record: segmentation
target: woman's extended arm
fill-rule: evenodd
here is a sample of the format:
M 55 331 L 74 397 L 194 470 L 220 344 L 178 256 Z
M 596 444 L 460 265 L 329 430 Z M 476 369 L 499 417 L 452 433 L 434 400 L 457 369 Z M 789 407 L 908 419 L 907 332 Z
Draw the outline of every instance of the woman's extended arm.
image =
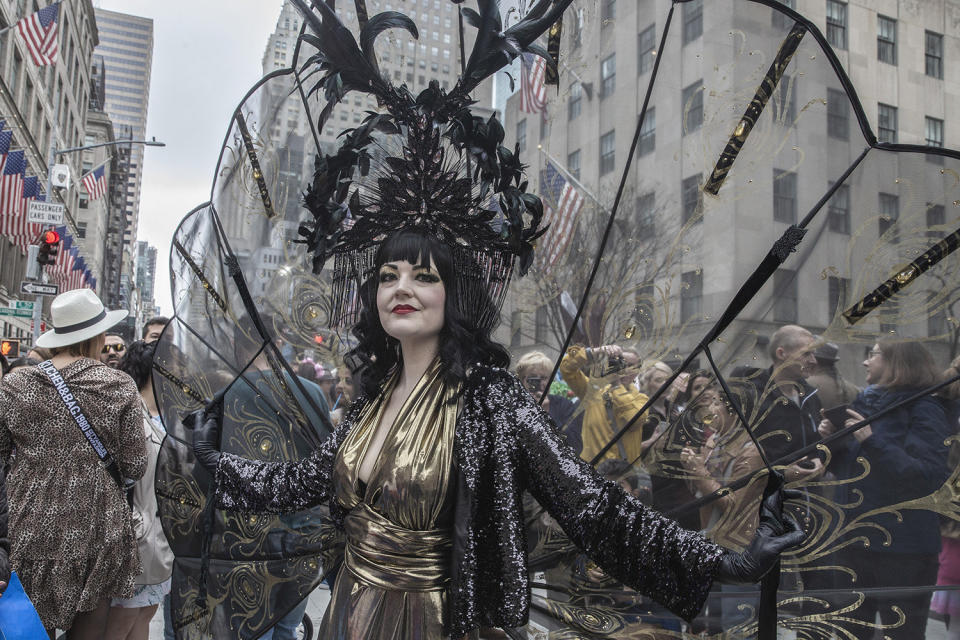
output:
M 714 580 L 733 583 L 756 582 L 771 568 L 782 551 L 803 541 L 804 535 L 794 520 L 780 516 L 775 508 L 782 495 L 776 492 L 765 502 L 756 536 L 748 548 L 741 553 L 731 552 L 648 508 L 614 482 L 606 481 L 567 447 L 550 419 L 533 401 L 515 378 L 497 390 L 496 399 L 489 398 L 488 409 L 493 419 L 515 426 L 517 441 L 517 468 L 522 483 L 557 521 L 568 537 L 612 577 L 660 602 L 682 617 L 690 619 L 700 611 Z
M 234 454 L 220 452 L 217 447 L 222 416 L 222 401 L 218 408 L 216 399 L 204 413 L 204 419 L 194 432 L 194 450 L 199 463 L 215 474 L 217 506 L 222 509 L 258 513 L 288 513 L 318 505 L 328 500 L 333 463 L 339 444 L 350 428 L 351 420 L 345 419 L 331 436 L 307 458 L 293 462 L 268 462 L 251 460 Z

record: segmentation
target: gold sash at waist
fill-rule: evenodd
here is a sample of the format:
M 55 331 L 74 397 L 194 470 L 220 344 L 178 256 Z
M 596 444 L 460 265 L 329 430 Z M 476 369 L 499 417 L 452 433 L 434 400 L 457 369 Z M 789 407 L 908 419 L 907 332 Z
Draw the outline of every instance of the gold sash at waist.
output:
M 361 502 L 352 509 L 344 520 L 346 539 L 344 564 L 359 580 L 368 585 L 390 590 L 419 591 L 444 591 L 450 578 L 449 573 L 452 538 L 449 530 L 439 529 L 416 531 L 399 527 L 372 509 L 368 504 Z

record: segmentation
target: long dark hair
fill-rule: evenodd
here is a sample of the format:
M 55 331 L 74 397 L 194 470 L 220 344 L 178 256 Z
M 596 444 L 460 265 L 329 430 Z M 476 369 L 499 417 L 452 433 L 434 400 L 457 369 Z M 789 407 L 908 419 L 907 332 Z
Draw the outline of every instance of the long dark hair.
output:
M 464 380 L 468 366 L 479 363 L 486 366 L 507 367 L 511 358 L 505 348 L 491 339 L 492 328 L 484 329 L 478 327 L 461 309 L 458 301 L 465 299 L 465 293 L 475 300 L 477 296 L 486 297 L 487 303 L 493 306 L 481 283 L 465 278 L 462 274 L 476 272 L 458 264 L 452 248 L 429 233 L 413 230 L 405 230 L 392 235 L 383 242 L 376 253 L 373 271 L 361 287 L 362 312 L 352 331 L 359 344 L 349 355 L 354 364 L 353 369 L 365 394 L 372 397 L 378 393 L 386 377 L 401 361 L 399 341 L 389 336 L 381 325 L 376 303 L 379 269 L 386 262 L 402 260 L 418 265 L 429 266 L 432 259 L 445 288 L 444 323 L 439 336 L 439 357 L 448 382 L 455 384 Z M 462 291 L 466 287 L 471 287 L 470 291 Z
M 146 342 L 139 340 L 131 343 L 127 348 L 125 353 L 118 366 L 119 370 L 128 374 L 136 383 L 138 390 L 142 391 L 150 379 L 155 350 L 156 342 Z

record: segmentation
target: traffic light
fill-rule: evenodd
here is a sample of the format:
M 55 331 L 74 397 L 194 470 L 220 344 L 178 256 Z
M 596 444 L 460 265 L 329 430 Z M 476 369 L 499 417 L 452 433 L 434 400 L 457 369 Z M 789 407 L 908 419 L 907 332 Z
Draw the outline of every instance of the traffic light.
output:
M 18 358 L 20 354 L 20 341 L 17 339 L 4 338 L 0 340 L 0 354 L 10 360 Z
M 51 265 L 55 263 L 61 239 L 59 233 L 52 229 L 43 232 L 41 236 L 41 242 L 37 258 L 37 262 L 41 265 Z

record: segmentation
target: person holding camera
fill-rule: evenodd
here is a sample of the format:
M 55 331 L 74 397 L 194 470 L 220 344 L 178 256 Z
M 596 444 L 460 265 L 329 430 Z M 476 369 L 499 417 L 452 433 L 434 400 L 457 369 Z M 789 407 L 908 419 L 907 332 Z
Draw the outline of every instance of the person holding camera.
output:
M 141 398 L 131 377 L 99 362 L 105 331 L 125 319 L 128 311 L 107 311 L 93 290 L 79 289 L 62 293 L 51 304 L 52 329 L 39 337 L 37 345 L 52 349 L 52 357 L 39 365 L 14 371 L 0 382 L 0 464 L 8 464 L 17 452 L 7 479 L 12 565 L 52 639 L 56 629 L 67 630 L 71 639 L 101 638 L 105 631 L 111 597 L 131 597 L 141 567 L 125 492 L 134 480 L 142 476 L 147 465 Z
M 635 351 L 616 345 L 608 345 L 592 348 L 575 345 L 568 350 L 560 366 L 560 373 L 583 405 L 582 449 L 581 458 L 588 461 L 592 460 L 600 451 L 642 408 L 647 401 L 647 397 L 634 385 L 640 363 L 640 357 Z M 634 427 L 604 454 L 604 458 L 621 458 L 631 462 L 639 458 L 643 450 L 642 417 L 634 422 Z
M 543 398 L 540 405 L 551 417 L 565 436 L 567 442 L 579 455 L 582 450 L 582 412 L 578 411 L 577 405 L 569 399 L 557 394 L 543 394 L 550 387 L 550 377 L 553 367 L 551 360 L 541 351 L 532 351 L 520 357 L 516 364 L 515 372 L 526 390 L 539 402 Z

